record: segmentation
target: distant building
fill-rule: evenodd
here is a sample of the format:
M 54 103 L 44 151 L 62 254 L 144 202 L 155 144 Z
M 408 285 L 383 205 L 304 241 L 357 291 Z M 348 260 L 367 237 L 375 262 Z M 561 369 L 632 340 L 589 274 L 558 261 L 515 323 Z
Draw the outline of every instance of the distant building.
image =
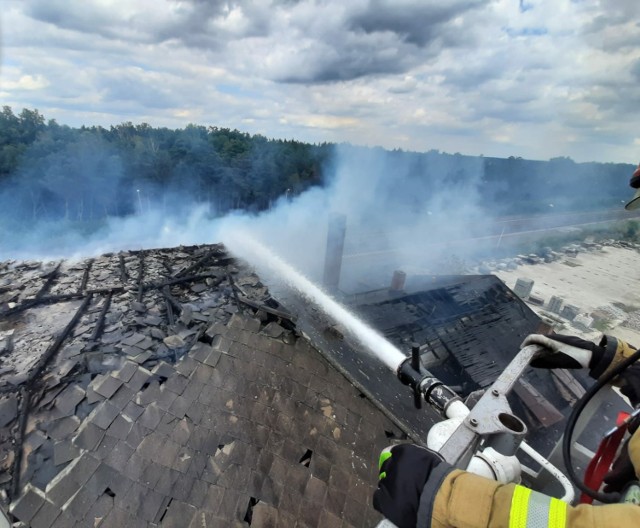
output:
M 515 294 L 519 297 L 523 299 L 527 298 L 530 295 L 533 288 L 534 282 L 533 280 L 521 278 L 518 278 L 516 282 L 515 286 L 513 290 Z

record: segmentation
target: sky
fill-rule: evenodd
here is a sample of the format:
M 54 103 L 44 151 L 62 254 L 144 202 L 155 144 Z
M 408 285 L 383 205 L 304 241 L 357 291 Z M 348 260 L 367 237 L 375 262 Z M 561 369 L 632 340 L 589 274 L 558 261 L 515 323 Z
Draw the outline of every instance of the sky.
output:
M 340 142 L 417 151 L 437 150 L 461 154 L 538 159 L 569 155 L 573 160 L 636 163 L 640 158 L 640 8 L 638 0 L 261 0 L 232 2 L 213 0 L 4 0 L 1 16 L 0 104 L 37 109 L 47 117 L 69 125 L 113 125 L 128 121 L 180 129 L 190 123 L 233 128 L 254 134 L 312 142 Z

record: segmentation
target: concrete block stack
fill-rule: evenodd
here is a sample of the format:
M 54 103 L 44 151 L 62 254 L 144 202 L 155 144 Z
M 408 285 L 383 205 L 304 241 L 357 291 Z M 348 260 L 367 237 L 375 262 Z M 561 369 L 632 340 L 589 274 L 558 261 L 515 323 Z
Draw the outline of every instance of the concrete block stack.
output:
M 548 307 L 549 311 L 554 312 L 552 313 L 560 314 L 562 307 L 564 303 L 564 299 L 560 297 L 556 296 L 552 296 L 549 302 Z
M 518 278 L 513 291 L 519 297 L 523 299 L 527 298 L 530 295 L 534 285 L 534 281 L 530 279 Z
M 594 320 L 586 314 L 579 314 L 574 318 L 573 323 L 575 326 L 581 329 L 586 330 L 590 329 L 592 327 Z
M 569 320 L 569 321 L 573 321 L 580 313 L 580 308 L 574 305 L 567 304 L 563 307 L 560 313 L 561 316 Z

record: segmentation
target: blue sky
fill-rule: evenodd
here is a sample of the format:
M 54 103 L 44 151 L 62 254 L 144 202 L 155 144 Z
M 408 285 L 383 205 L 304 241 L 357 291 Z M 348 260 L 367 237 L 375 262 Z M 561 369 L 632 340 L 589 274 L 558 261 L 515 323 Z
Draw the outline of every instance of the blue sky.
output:
M 267 136 L 315 142 L 330 141 L 422 151 L 433 149 L 477 155 L 542 159 L 568 155 L 578 161 L 614 161 L 636 163 L 640 158 L 640 3 L 635 0 L 526 0 L 349 0 L 263 0 L 230 2 L 214 0 L 5 0 L 1 17 L 0 101 L 17 109 L 38 108 L 45 116 L 70 125 L 113 125 L 124 121 L 147 122 L 154 126 L 182 127 L 189 123 L 229 127 Z

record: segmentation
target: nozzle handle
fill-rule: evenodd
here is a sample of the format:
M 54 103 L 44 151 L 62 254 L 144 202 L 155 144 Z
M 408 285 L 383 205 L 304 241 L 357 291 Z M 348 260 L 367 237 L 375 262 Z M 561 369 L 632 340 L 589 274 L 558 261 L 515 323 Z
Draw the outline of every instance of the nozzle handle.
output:
M 419 345 L 415 344 L 413 344 L 411 348 L 411 365 L 414 370 L 420 372 L 421 363 L 420 354 L 420 350 Z
M 422 395 L 418 387 L 414 387 L 413 389 L 414 405 L 416 409 L 421 409 L 422 407 Z
M 413 344 L 411 350 L 411 366 L 416 372 L 420 372 L 421 363 L 419 346 L 417 344 Z M 415 408 L 420 409 L 422 408 L 422 394 L 418 385 L 417 384 L 412 387 L 413 389 L 414 404 Z

